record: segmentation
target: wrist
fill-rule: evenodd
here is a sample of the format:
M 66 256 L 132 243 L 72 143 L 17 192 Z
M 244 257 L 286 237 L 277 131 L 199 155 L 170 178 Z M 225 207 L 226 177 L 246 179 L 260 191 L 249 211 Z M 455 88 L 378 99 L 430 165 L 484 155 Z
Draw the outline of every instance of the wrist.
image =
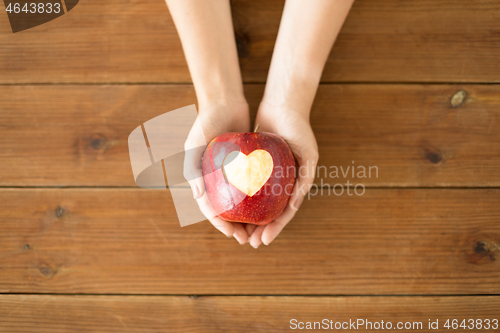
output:
M 316 93 L 319 83 L 319 75 L 313 75 L 309 72 L 305 71 L 300 71 L 296 68 L 292 70 L 288 70 L 283 68 L 275 69 L 269 75 L 262 102 L 265 105 L 282 110 L 287 110 L 290 112 L 295 112 L 308 119 L 310 112 Z
M 220 75 L 214 74 L 209 79 L 203 80 L 193 80 L 197 98 L 201 110 L 202 109 L 212 105 L 246 104 L 246 100 L 244 96 L 241 80 L 226 78 Z
M 203 97 L 197 96 L 198 103 L 199 109 L 199 113 L 209 112 L 210 110 L 220 108 L 231 110 L 231 113 L 236 113 L 240 114 L 246 112 L 248 113 L 248 104 L 244 97 L 237 96 L 233 95 L 217 95 L 203 95 Z
M 303 122 L 310 124 L 309 113 L 310 115 L 310 110 L 302 109 L 284 104 L 278 105 L 269 103 L 263 99 L 260 103 L 256 121 L 256 126 L 258 122 L 261 125 L 265 123 L 271 132 L 280 132 L 280 127 L 287 126 L 291 120 L 293 122 L 302 119 Z
M 285 89 L 281 88 L 275 89 L 267 89 L 267 87 L 259 108 L 259 112 L 267 113 L 271 113 L 278 117 L 282 115 L 286 115 L 293 114 L 301 117 L 308 121 L 309 121 L 310 112 L 315 95 L 316 89 L 311 89 L 307 93 L 305 88 L 301 89 Z
M 202 102 L 199 101 L 198 107 L 199 105 L 198 114 L 203 117 L 208 117 L 208 119 L 213 119 L 214 114 L 218 118 L 217 125 L 223 126 L 222 124 L 232 127 L 238 128 L 239 127 L 245 125 L 245 127 L 249 126 L 250 118 L 248 104 L 245 99 L 238 99 L 234 96 L 229 96 L 231 97 L 212 99 Z
M 215 105 L 226 106 L 236 105 L 247 104 L 243 92 L 236 91 L 219 86 L 214 86 L 219 89 L 206 88 L 208 89 L 195 87 L 196 94 L 200 109 L 203 110 Z

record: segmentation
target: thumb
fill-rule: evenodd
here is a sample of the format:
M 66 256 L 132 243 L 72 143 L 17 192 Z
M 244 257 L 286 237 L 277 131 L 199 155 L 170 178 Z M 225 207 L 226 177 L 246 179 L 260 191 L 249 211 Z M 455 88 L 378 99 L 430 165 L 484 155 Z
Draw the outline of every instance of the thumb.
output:
M 305 164 L 301 163 L 298 170 L 297 181 L 289 201 L 290 207 L 295 210 L 298 210 L 305 196 L 309 191 L 313 185 L 315 177 L 315 166 L 317 162 L 317 158 L 312 158 L 307 160 Z
M 205 185 L 202 170 L 202 158 L 207 144 L 198 119 L 197 120 L 191 130 L 185 143 L 184 167 L 183 174 L 184 172 L 184 177 L 188 182 L 193 192 L 193 197 L 197 199 L 201 198 L 205 192 Z
M 202 197 L 205 192 L 205 185 L 202 174 L 201 169 L 196 168 L 192 166 L 186 175 L 186 168 L 185 171 L 185 178 L 187 179 L 190 186 L 192 190 L 194 199 L 198 199 Z

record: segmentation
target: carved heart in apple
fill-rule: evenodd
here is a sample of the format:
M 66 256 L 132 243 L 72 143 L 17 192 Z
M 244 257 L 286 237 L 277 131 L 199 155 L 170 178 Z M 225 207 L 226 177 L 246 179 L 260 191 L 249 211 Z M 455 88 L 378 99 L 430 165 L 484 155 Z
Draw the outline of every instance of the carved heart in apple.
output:
M 251 197 L 257 193 L 270 177 L 273 170 L 273 160 L 270 154 L 264 150 L 260 149 L 252 152 L 248 156 L 239 151 L 234 151 L 228 154 L 224 160 L 223 165 L 223 172 L 228 182 L 244 193 Z
M 229 221 L 263 225 L 271 222 L 282 213 L 292 192 L 295 179 L 295 161 L 291 150 L 285 141 L 277 135 L 270 133 L 226 133 L 217 137 L 209 143 L 203 156 L 202 166 L 208 198 L 215 212 L 222 218 Z

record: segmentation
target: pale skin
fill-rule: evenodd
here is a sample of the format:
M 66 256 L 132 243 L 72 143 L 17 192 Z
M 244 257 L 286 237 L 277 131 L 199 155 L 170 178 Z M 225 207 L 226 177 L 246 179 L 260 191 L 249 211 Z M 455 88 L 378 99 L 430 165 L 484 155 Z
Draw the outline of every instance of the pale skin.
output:
M 276 133 L 288 143 L 302 171 L 298 177 L 288 204 L 282 214 L 272 222 L 265 226 L 227 222 L 214 215 L 205 193 L 205 185 L 201 176 L 201 156 L 194 156 L 189 171 L 193 193 L 202 211 L 216 228 L 229 237 L 233 237 L 241 244 L 249 243 L 256 249 L 262 244 L 269 245 L 293 218 L 314 181 L 316 167 L 319 156 L 317 143 L 309 121 L 310 111 L 327 57 L 354 0 L 286 0 L 285 6 L 266 84 L 264 96 L 260 104 L 256 120 L 260 131 Z M 191 148 L 227 132 L 247 132 L 251 130 L 248 106 L 244 96 L 231 15 L 229 0 L 166 0 L 180 37 L 199 103 L 199 120 L 203 133 L 194 126 L 185 144 L 186 148 Z

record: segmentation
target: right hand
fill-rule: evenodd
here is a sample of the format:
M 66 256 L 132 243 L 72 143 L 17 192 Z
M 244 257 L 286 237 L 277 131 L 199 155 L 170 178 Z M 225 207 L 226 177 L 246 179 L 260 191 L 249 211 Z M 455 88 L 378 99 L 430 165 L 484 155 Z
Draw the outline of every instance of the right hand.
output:
M 310 109 L 297 110 L 289 108 L 285 104 L 279 105 L 268 104 L 265 100 L 260 105 L 257 117 L 256 122 L 264 132 L 269 132 L 277 134 L 286 141 L 291 149 L 298 164 L 297 175 L 297 179 L 288 204 L 280 216 L 270 223 L 266 225 L 257 226 L 253 225 L 247 225 L 246 229 L 249 236 L 249 242 L 252 247 L 257 248 L 263 243 L 268 246 L 292 219 L 299 208 L 302 201 L 312 186 L 315 178 L 315 172 L 319 156 L 318 151 L 318 146 L 309 119 Z

